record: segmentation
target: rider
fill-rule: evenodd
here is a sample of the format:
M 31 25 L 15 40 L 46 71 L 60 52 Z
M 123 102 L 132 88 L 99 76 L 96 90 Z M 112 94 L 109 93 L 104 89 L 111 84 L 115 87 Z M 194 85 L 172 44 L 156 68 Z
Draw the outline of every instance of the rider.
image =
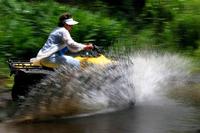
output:
M 58 27 L 53 30 L 50 34 L 46 42 L 42 48 L 39 51 L 36 57 L 37 58 L 32 58 L 31 61 L 34 64 L 39 64 L 43 66 L 54 68 L 57 67 L 62 64 L 68 64 L 75 67 L 79 68 L 80 66 L 80 62 L 76 59 L 70 56 L 64 55 L 64 53 L 68 51 L 73 52 L 78 52 L 82 50 L 88 50 L 93 49 L 93 45 L 89 43 L 88 45 L 84 44 L 75 42 L 71 37 L 70 32 L 73 26 L 74 25 L 78 24 L 78 22 L 74 20 L 70 14 L 69 13 L 65 13 L 59 17 Z

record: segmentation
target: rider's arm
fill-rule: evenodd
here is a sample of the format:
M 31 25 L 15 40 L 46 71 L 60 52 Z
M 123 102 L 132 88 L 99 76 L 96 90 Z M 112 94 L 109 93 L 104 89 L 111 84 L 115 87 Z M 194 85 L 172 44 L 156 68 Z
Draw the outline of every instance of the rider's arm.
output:
M 62 35 L 64 43 L 66 44 L 68 49 L 72 52 L 78 52 L 82 50 L 84 50 L 88 48 L 88 46 L 80 43 L 75 42 L 72 38 L 68 31 L 64 32 L 63 33 L 63 37 Z

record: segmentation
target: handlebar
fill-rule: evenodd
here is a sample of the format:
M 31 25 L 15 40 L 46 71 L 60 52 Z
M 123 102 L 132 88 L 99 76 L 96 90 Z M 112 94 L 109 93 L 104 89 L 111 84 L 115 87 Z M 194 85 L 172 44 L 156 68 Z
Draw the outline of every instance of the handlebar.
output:
M 103 53 L 103 47 L 95 45 L 93 45 L 93 49 L 89 50 L 85 50 L 86 53 L 83 55 L 81 56 L 94 56 L 94 57 L 98 56 Z

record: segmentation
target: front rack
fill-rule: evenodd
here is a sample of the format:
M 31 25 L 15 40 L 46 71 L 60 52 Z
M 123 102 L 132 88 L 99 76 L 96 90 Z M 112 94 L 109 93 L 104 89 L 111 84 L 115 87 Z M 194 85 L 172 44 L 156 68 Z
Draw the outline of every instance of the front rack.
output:
M 13 69 L 33 69 L 38 68 L 36 69 L 41 68 L 42 68 L 42 66 L 38 66 L 33 64 L 32 62 L 26 61 L 14 60 L 10 60 L 9 58 L 8 63 L 10 68 Z
M 15 74 L 19 72 L 20 71 L 25 73 L 40 74 L 49 74 L 50 70 L 52 73 L 53 69 L 44 67 L 42 66 L 38 66 L 33 64 L 32 62 L 19 60 L 12 60 L 10 59 L 7 61 L 10 69 L 10 77 L 13 74 Z

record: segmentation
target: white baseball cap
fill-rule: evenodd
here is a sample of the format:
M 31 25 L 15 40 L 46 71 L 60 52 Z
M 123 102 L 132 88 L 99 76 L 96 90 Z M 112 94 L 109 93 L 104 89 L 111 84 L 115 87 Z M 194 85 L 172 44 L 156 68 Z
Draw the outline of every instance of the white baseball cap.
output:
M 64 22 L 69 25 L 74 25 L 78 24 L 78 22 L 74 20 L 72 19 L 74 18 L 68 18 L 70 19 L 65 19 Z

